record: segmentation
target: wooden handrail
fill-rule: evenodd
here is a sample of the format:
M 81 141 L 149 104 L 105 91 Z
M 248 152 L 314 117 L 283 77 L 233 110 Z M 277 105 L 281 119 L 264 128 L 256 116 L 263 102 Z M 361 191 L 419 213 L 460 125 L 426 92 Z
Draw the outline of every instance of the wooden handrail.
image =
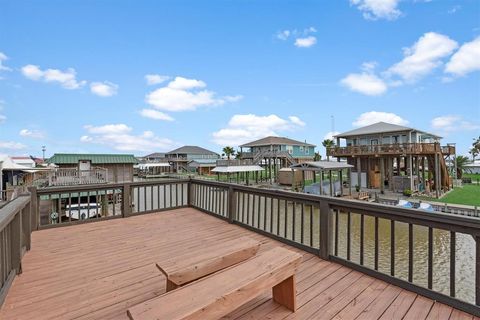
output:
M 455 154 L 455 146 L 441 146 L 437 143 L 395 143 L 393 144 L 363 145 L 358 145 L 342 147 L 337 146 L 327 149 L 327 154 L 330 156 L 355 155 L 387 154 L 433 154 L 440 152 L 446 155 Z

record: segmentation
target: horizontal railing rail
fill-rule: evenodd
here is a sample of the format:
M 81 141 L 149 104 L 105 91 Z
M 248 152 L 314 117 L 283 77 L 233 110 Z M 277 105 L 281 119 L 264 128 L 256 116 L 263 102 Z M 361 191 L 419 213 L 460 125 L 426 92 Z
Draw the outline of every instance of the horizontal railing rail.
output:
M 31 198 L 29 194 L 21 195 L 4 206 L 0 208 L 0 308 L 3 303 L 10 287 L 16 275 L 22 272 L 21 262 L 23 255 L 26 251 L 30 250 L 32 225 L 31 204 Z
M 395 143 L 393 144 L 363 145 L 341 147 L 337 146 L 327 149 L 327 153 L 329 156 L 356 155 L 362 155 L 385 154 L 395 155 L 424 154 L 429 155 L 441 152 L 446 155 L 450 155 L 455 154 L 455 147 L 451 146 L 441 146 L 437 143 Z

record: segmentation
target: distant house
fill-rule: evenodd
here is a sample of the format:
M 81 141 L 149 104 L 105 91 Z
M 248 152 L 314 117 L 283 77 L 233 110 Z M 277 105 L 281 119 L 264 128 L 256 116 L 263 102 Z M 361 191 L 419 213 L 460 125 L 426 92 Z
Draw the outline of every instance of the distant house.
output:
M 53 175 L 50 179 L 49 185 L 81 184 L 100 183 L 112 183 L 133 182 L 133 167 L 138 161 L 133 155 L 129 154 L 67 154 L 59 153 L 53 155 L 48 161 L 48 163 L 58 165 L 58 169 L 54 171 Z
M 173 164 L 174 171 L 178 172 L 183 171 L 196 171 L 201 174 L 208 173 L 216 166 L 216 160 L 220 159 L 220 155 L 212 151 L 196 146 L 184 146 L 166 153 L 166 157 L 169 162 Z
M 145 156 L 141 158 L 146 162 L 162 162 L 166 161 L 166 154 L 164 153 L 155 152 Z
M 255 165 L 256 164 L 264 163 L 269 161 L 273 164 L 279 162 L 281 167 L 287 167 L 296 163 L 300 163 L 308 161 L 313 161 L 315 154 L 315 145 L 305 142 L 299 141 L 284 137 L 270 136 L 241 145 L 240 146 L 242 159 L 252 159 Z
M 440 136 L 413 128 L 383 122 L 379 122 L 336 135 L 336 146 L 327 150 L 327 155 L 346 159 L 348 163 L 355 166 L 352 173 L 352 181 L 362 188 L 379 188 L 382 192 L 386 188 L 393 191 L 403 191 L 407 189 L 414 191 L 428 191 L 435 190 L 438 197 L 440 192 L 449 189 L 451 184 L 448 171 L 447 164 L 449 157 L 455 154 L 455 147 L 450 145 L 440 146 Z M 345 147 L 341 147 L 341 139 L 345 139 Z
M 31 168 L 35 168 L 36 164 L 36 163 L 31 157 L 27 156 L 13 156 L 9 158 L 15 163 L 22 166 Z

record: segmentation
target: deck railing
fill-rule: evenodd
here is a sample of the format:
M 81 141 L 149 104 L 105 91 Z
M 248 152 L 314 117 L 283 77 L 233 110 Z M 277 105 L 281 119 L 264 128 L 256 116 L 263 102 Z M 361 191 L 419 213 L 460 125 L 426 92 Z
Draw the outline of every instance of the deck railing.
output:
M 340 147 L 338 146 L 326 149 L 329 156 L 340 156 L 363 155 L 373 155 L 377 154 L 390 155 L 431 155 L 440 152 L 445 155 L 451 155 L 455 154 L 455 146 L 441 146 L 437 143 L 398 143 L 394 144 L 363 145 Z
M 330 197 L 251 187 L 219 182 L 193 179 L 172 179 L 168 180 L 94 186 L 79 186 L 52 188 L 41 190 L 32 189 L 32 203 L 35 215 L 33 228 L 57 227 L 71 224 L 118 218 L 190 206 L 217 217 L 304 250 L 318 255 L 322 258 L 345 265 L 398 286 L 479 316 L 480 308 L 480 218 L 401 208 L 384 205 Z M 83 203 L 87 205 L 100 202 L 100 206 L 94 205 L 94 211 L 101 207 L 101 213 L 90 215 L 84 219 L 73 219 L 80 216 L 70 212 Z M 471 277 L 460 276 L 456 273 L 468 265 L 471 271 Z M 58 215 L 49 216 L 52 210 L 57 210 Z M 0 212 L 3 217 L 4 207 Z
M 28 193 L 27 195 L 22 195 L 11 201 L 0 209 L 0 306 L 3 304 L 9 289 L 16 275 L 22 273 L 21 260 L 24 253 L 30 249 L 32 225 L 31 205 L 32 199 Z
M 54 170 L 49 174 L 48 179 L 48 186 L 70 186 L 74 185 L 95 184 L 107 183 L 107 175 L 108 171 L 104 168 L 95 168 L 88 170 L 79 170 L 76 168 L 59 168 Z

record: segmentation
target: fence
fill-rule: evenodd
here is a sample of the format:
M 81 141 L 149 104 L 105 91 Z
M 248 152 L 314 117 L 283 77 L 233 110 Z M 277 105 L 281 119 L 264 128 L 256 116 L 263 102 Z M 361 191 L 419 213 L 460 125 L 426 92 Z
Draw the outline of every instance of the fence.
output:
M 30 250 L 32 223 L 31 197 L 28 194 L 19 196 L 1 208 L 0 215 L 0 307 L 5 299 L 9 289 L 16 275 L 21 273 L 21 259 L 26 250 Z

